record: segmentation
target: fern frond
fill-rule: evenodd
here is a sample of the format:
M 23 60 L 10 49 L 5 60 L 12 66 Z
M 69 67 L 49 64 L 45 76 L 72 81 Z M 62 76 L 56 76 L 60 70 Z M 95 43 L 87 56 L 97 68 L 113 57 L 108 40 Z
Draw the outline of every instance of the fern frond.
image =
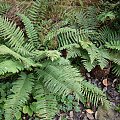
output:
M 36 111 L 36 116 L 37 116 L 43 120 L 49 120 L 53 119 L 53 118 L 57 112 L 57 105 L 56 98 L 52 93 L 48 92 L 46 88 L 42 85 L 40 80 L 38 81 L 37 81 L 35 86 L 36 86 L 34 90 L 35 92 L 33 94 L 34 99 L 38 100 L 36 101 L 38 102 L 34 102 L 35 107 L 36 105 L 36 109 L 35 113 Z
M 61 65 L 49 62 L 51 63 L 48 64 L 47 62 L 44 68 L 43 67 L 43 71 L 42 69 L 37 71 L 38 77 L 40 79 L 44 78 L 43 79 L 43 82 L 46 88 L 53 93 L 58 95 L 62 95 L 65 96 L 72 92 L 74 92 L 77 97 L 80 96 L 81 96 L 81 91 L 80 93 L 81 85 L 78 83 L 81 82 L 83 79 L 80 75 L 76 69 L 69 65 Z M 82 96 L 81 98 L 83 98 Z
M 24 70 L 24 68 L 23 64 L 19 63 L 21 62 L 10 60 L 6 60 L 2 62 L 0 62 L 0 76 L 5 74 L 8 73 L 18 73 L 20 71 Z
M 0 15 L 4 15 L 10 8 L 10 5 L 4 2 L 1 2 L 0 0 Z
M 33 2 L 33 4 L 30 10 L 29 11 L 29 15 L 30 21 L 31 19 L 34 23 L 39 24 L 43 18 L 44 19 L 45 19 L 47 6 L 48 6 L 48 0 L 35 0 L 37 1 Z
M 67 49 L 67 59 L 71 58 L 75 58 L 79 56 L 80 58 L 81 54 L 82 56 L 80 46 L 77 44 L 70 44 L 61 48 L 60 49 L 60 50 L 65 49 Z
M 87 71 L 90 72 L 96 65 L 96 63 L 94 61 L 91 65 L 91 62 L 89 58 L 82 60 L 84 66 Z
M 44 70 L 37 70 L 37 73 L 40 80 L 44 79 L 43 80 L 43 82 L 46 88 L 53 93 L 59 95 L 66 96 L 70 93 L 74 93 L 77 99 L 84 103 L 87 99 L 87 95 L 90 95 L 91 99 L 89 100 L 95 104 L 93 105 L 97 105 L 99 101 L 100 102 L 104 105 L 106 104 L 108 105 L 109 103 L 105 95 L 100 89 L 89 83 L 83 80 L 85 79 L 79 74 L 77 69 L 74 68 L 68 64 L 64 65 L 60 65 L 57 63 L 49 63 L 47 62 L 43 69 Z
M 112 71 L 115 75 L 120 76 L 120 65 L 114 63 L 112 66 Z
M 120 65 L 120 52 L 118 51 L 111 51 L 109 54 L 110 58 L 109 56 L 109 60 L 110 60 L 119 65 Z
M 31 74 L 27 75 L 24 73 L 22 73 L 18 79 L 18 80 L 13 83 L 13 86 L 11 90 L 14 93 L 10 95 L 9 95 L 5 103 L 4 110 L 5 108 L 5 120 L 13 120 L 13 117 L 14 119 L 17 113 L 18 112 L 20 111 L 22 107 L 28 99 L 29 97 L 29 93 L 31 93 L 33 85 L 35 84 L 33 84 L 34 76 Z
M 86 29 L 80 29 L 80 30 L 73 28 L 68 27 L 64 27 L 62 28 L 61 28 L 57 30 L 51 32 L 51 31 L 49 32 L 45 38 L 44 43 L 45 45 L 55 38 L 57 37 L 58 44 L 58 48 L 63 47 L 66 45 L 77 43 L 78 43 L 82 40 L 87 38 L 91 36 L 89 35 L 92 35 L 96 33 L 92 30 Z
M 11 55 L 15 58 L 20 61 L 22 61 L 25 66 L 25 67 L 34 66 L 35 64 L 33 60 L 32 59 L 23 57 L 19 54 L 13 51 L 4 45 L 1 45 L 0 48 L 0 55 L 3 55 L 7 54 Z
M 26 44 L 24 39 L 24 35 L 22 31 L 21 32 L 20 28 L 16 28 L 16 25 L 11 22 L 8 21 L 8 19 L 0 17 L 0 34 L 4 39 L 4 41 L 8 41 L 6 43 L 9 47 L 13 49 L 19 53 L 21 53 L 23 55 L 30 55 L 31 50 L 32 52 L 31 46 L 30 44 Z
M 31 46 L 33 49 L 37 49 L 38 48 L 40 43 L 39 44 L 38 37 L 36 30 L 35 30 L 33 25 L 29 19 L 29 18 L 24 15 L 25 14 L 18 14 L 19 17 L 20 15 L 20 19 L 21 17 L 23 24 L 24 22 L 26 32 L 28 37 L 28 40 L 31 45 Z
M 105 46 L 110 49 L 113 49 L 120 50 L 120 39 L 118 40 L 113 39 L 113 40 L 108 41 L 110 42 L 106 42 Z
M 87 100 L 92 102 L 94 106 L 98 106 L 98 103 L 101 102 L 104 107 L 108 109 L 110 107 L 110 103 L 107 99 L 105 94 L 104 94 L 102 90 L 100 90 L 97 86 L 93 85 L 88 82 L 84 80 L 84 81 L 81 82 L 82 89 L 81 89 L 83 94 L 87 99 Z
M 79 27 L 83 29 L 89 29 L 87 28 L 93 29 L 97 29 L 95 28 L 97 24 L 97 20 L 96 15 L 95 7 L 91 6 L 89 7 L 87 7 L 85 11 L 85 9 L 79 9 L 77 10 L 74 8 L 67 13 L 66 15 L 68 19 L 71 23 L 72 24 L 77 24 L 77 27 Z

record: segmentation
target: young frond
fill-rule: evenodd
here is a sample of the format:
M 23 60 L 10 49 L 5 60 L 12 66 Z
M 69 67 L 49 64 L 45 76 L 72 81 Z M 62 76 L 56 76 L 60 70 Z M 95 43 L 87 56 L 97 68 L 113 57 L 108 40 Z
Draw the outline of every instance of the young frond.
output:
M 52 93 L 48 92 L 46 88 L 41 84 L 41 80 L 40 80 L 35 83 L 36 85 L 34 86 L 36 86 L 33 91 L 34 91 L 33 95 L 34 99 L 35 99 L 38 101 L 33 103 L 33 104 L 35 107 L 35 111 L 34 111 L 39 118 L 43 120 L 52 120 L 55 115 L 57 112 L 57 105 L 56 98 Z
M 22 54 L 23 55 L 30 55 L 30 53 L 32 50 L 30 44 L 25 43 L 24 36 L 23 32 L 19 29 L 21 28 L 16 28 L 16 25 L 11 22 L 8 21 L 8 19 L 0 17 L 0 34 L 2 38 L 3 36 L 4 40 L 4 41 L 8 41 L 5 43 L 11 48 L 17 52 Z
M 5 104 L 4 108 L 5 110 L 5 120 L 13 120 L 17 114 L 22 108 L 25 103 L 28 99 L 29 97 L 29 93 L 31 93 L 33 85 L 35 84 L 33 84 L 34 76 L 31 74 L 27 75 L 24 73 L 22 73 L 18 79 L 17 81 L 13 82 L 13 86 L 11 90 L 11 92 L 12 92 L 14 93 L 8 96 L 6 101 Z M 21 116 L 20 117 L 21 119 Z

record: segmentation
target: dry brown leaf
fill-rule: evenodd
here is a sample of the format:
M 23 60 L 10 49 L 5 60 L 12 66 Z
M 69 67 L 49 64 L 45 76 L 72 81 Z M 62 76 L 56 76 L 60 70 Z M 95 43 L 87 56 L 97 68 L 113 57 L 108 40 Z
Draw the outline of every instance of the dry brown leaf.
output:
M 91 114 L 95 113 L 90 109 L 86 109 L 86 112 L 90 114 Z
M 89 120 L 94 120 L 94 118 L 92 114 L 88 113 L 87 114 L 87 118 L 91 119 Z
M 102 81 L 103 85 L 107 87 L 109 84 L 109 83 L 108 79 L 105 79 Z

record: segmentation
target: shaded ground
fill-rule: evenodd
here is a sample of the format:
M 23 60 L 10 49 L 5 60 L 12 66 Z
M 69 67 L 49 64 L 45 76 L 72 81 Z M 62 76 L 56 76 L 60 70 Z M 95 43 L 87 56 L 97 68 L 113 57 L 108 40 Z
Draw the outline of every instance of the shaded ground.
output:
M 92 107 L 90 110 L 92 109 L 92 112 L 88 113 L 85 108 L 84 108 L 82 104 L 80 104 L 80 106 L 81 112 L 70 111 L 67 113 L 62 113 L 58 114 L 54 120 L 120 120 L 120 110 L 118 112 L 118 109 L 116 112 L 116 107 L 120 105 L 120 94 L 117 89 L 118 84 L 120 84 L 120 79 L 112 77 L 110 73 L 109 72 L 111 71 L 106 71 L 108 72 L 105 76 L 103 73 L 99 73 L 102 72 L 98 70 L 96 74 L 94 70 L 93 72 L 95 73 L 85 73 L 86 79 L 92 83 L 93 84 L 95 84 L 100 88 L 106 93 L 108 98 L 112 105 L 111 109 L 110 109 L 107 111 L 100 107 L 98 108 Z M 119 106 L 119 110 L 120 108 Z

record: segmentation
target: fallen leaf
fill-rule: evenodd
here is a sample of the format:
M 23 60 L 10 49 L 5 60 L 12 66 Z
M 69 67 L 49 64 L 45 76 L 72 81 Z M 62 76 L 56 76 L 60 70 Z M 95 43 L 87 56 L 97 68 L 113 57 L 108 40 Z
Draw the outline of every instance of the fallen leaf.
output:
M 73 111 L 70 111 L 70 118 L 73 118 Z
M 95 119 L 98 119 L 98 112 L 96 110 L 95 115 Z
M 90 109 L 86 109 L 86 112 L 90 114 L 91 114 L 95 113 Z
M 91 119 L 89 120 L 94 120 L 94 118 L 92 114 L 88 113 L 87 114 L 87 118 Z
M 109 81 L 106 79 L 105 79 L 102 81 L 103 85 L 107 87 L 109 85 Z

